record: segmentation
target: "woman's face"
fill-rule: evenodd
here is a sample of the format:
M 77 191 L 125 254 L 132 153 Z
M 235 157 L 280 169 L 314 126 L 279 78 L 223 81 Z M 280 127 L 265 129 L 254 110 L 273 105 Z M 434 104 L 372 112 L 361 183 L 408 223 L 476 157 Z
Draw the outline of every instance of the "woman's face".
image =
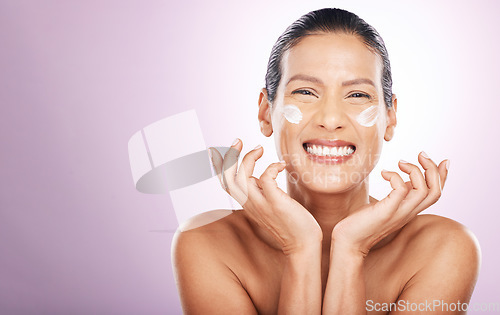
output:
M 381 58 L 353 35 L 328 33 L 306 36 L 299 43 L 284 54 L 282 61 L 282 76 L 275 99 L 270 109 L 266 110 L 267 99 L 264 92 L 260 104 L 260 114 L 262 130 L 266 136 L 274 132 L 277 151 L 280 158 L 286 161 L 290 180 L 315 191 L 330 192 L 343 192 L 365 180 L 376 164 L 382 149 L 383 139 L 390 140 L 396 121 L 394 108 L 387 108 L 384 102 L 383 91 L 381 83 L 382 67 Z

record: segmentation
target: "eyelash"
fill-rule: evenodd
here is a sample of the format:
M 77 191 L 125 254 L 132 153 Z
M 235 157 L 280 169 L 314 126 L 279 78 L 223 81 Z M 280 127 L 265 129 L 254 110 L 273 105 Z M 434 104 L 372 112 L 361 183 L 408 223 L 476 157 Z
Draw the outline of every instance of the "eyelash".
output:
M 308 95 L 315 96 L 311 91 L 307 90 L 306 90 L 300 89 L 302 90 L 297 90 L 292 92 L 291 94 L 297 94 Z M 301 93 L 303 92 L 307 92 L 309 94 Z
M 311 96 L 315 96 L 316 95 L 311 92 L 312 91 L 300 89 L 300 90 L 293 91 L 291 94 L 298 94 Z M 367 94 L 358 92 L 355 92 L 350 95 L 351 97 L 356 95 L 360 95 L 357 97 L 354 98 L 363 97 L 364 97 L 368 99 L 371 99 L 371 96 Z
M 357 92 L 354 93 L 349 96 L 360 95 L 362 97 L 367 97 L 365 98 L 371 99 L 371 98 L 368 94 Z

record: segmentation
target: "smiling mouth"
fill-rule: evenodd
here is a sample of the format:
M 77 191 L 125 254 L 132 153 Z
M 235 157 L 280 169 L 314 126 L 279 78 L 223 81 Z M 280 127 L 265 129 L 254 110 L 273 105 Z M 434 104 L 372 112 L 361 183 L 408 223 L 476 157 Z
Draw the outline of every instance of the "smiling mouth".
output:
M 332 145 L 334 146 L 316 144 L 305 142 L 307 143 L 303 143 L 303 147 L 306 152 L 314 156 L 323 157 L 327 157 L 338 158 L 350 156 L 356 151 L 356 147 L 353 145 L 345 145 L 341 146 L 337 145 Z

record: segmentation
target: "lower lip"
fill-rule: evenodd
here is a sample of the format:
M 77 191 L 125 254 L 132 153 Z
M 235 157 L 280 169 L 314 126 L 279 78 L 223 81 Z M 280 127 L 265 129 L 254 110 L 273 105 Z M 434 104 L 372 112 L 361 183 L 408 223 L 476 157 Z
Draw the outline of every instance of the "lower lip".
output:
M 336 157 L 330 156 L 322 156 L 314 155 L 304 150 L 305 153 L 307 154 L 308 158 L 315 162 L 325 164 L 339 164 L 343 163 L 352 158 L 352 157 L 355 153 L 355 152 L 349 155 L 345 156 L 340 156 Z

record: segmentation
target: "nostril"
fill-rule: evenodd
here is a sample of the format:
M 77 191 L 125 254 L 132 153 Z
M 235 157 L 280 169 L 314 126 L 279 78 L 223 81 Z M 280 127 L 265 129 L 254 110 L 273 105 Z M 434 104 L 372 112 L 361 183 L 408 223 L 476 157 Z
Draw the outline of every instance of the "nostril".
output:
M 343 128 L 343 125 L 338 124 L 337 126 L 333 127 L 334 126 L 330 127 L 329 125 L 325 124 L 319 124 L 319 127 L 329 130 L 335 130 Z

